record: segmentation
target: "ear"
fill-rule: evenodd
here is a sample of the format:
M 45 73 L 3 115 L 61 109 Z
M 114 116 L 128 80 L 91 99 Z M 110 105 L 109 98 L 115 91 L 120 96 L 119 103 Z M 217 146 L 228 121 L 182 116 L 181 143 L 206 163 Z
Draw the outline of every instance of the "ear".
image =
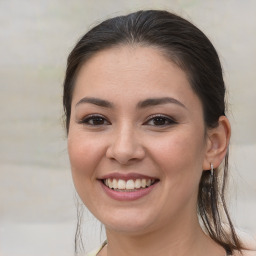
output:
M 214 168 L 216 168 L 220 165 L 224 158 L 226 154 L 230 140 L 231 130 L 230 124 L 228 118 L 225 116 L 221 116 L 218 122 L 218 126 L 215 128 L 210 128 L 207 132 L 206 145 L 206 149 L 205 156 L 203 164 L 203 170 L 209 170 L 210 168 L 210 164 L 212 163 Z

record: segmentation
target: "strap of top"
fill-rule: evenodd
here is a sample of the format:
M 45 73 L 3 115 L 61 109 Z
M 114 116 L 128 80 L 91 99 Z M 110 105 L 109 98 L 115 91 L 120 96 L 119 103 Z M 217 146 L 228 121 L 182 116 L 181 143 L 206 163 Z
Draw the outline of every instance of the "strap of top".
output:
M 98 251 L 97 250 L 96 256 L 97 256 L 100 251 L 107 245 L 107 240 L 105 240 Z

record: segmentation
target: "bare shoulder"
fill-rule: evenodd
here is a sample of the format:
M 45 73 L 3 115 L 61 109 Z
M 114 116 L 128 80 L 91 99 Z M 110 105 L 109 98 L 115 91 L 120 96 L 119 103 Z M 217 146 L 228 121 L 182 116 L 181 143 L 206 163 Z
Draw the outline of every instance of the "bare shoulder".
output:
M 256 251 L 254 250 L 247 250 L 245 251 L 244 249 L 242 256 L 256 256 Z
M 244 250 L 243 249 L 242 254 L 238 252 L 235 252 L 231 255 L 236 256 L 256 256 L 256 250 Z
M 234 256 L 256 256 L 256 235 L 245 232 L 241 230 L 237 230 L 237 233 L 239 237 L 242 242 L 243 247 L 247 249 L 246 250 L 242 250 L 242 254 L 238 253 L 234 254 Z

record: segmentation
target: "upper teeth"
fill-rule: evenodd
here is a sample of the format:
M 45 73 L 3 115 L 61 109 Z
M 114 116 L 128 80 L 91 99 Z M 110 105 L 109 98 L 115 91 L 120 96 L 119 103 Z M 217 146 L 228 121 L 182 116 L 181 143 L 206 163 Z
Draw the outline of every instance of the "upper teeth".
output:
M 145 188 L 151 185 L 152 185 L 155 180 L 151 179 L 139 179 L 133 180 L 131 179 L 126 181 L 121 179 L 111 179 L 109 178 L 104 180 L 104 184 L 110 188 L 124 190 L 130 190 L 142 188 Z

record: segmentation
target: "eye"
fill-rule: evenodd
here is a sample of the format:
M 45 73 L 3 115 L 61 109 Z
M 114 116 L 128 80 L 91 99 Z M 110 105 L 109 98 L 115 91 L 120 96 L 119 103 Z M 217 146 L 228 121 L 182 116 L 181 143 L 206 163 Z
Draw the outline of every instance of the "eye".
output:
M 167 126 L 175 124 L 177 124 L 177 122 L 173 119 L 167 116 L 163 115 L 156 115 L 149 117 L 149 119 L 143 124 L 147 125 L 154 126 Z
M 110 123 L 104 116 L 98 115 L 91 115 L 87 116 L 78 122 L 81 124 L 87 125 L 90 126 L 97 126 L 110 125 Z

